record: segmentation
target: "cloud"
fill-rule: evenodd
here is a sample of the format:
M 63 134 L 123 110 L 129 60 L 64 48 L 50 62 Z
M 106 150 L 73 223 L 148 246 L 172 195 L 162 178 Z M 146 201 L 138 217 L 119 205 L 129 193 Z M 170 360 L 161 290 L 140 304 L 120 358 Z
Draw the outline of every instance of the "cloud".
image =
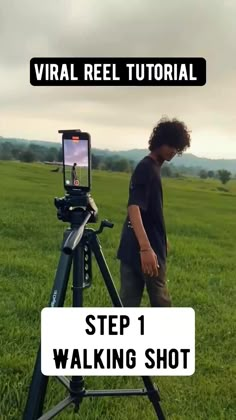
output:
M 142 147 L 153 126 L 162 115 L 176 116 L 186 121 L 193 131 L 193 150 L 203 154 L 212 152 L 212 141 L 202 141 L 203 138 L 223 139 L 222 156 L 225 152 L 225 144 L 236 156 L 235 121 L 234 115 L 236 84 L 235 78 L 236 58 L 234 43 L 236 32 L 234 21 L 236 10 L 236 2 L 215 0 L 205 1 L 184 0 L 176 2 L 160 0 L 151 0 L 144 2 L 137 0 L 123 1 L 99 0 L 101 1 L 55 0 L 34 3 L 30 0 L 4 2 L 1 0 L 0 33 L 1 62 L 0 67 L 0 135 L 10 136 L 16 134 L 29 138 L 56 139 L 55 127 L 82 126 L 95 133 L 96 147 L 108 146 L 108 138 L 120 139 L 119 148 L 133 146 Z M 79 87 L 73 88 L 59 87 L 32 87 L 29 83 L 29 59 L 38 56 L 92 56 L 129 57 L 201 56 L 207 59 L 207 84 L 203 87 Z M 17 121 L 19 126 L 15 126 L 10 121 Z

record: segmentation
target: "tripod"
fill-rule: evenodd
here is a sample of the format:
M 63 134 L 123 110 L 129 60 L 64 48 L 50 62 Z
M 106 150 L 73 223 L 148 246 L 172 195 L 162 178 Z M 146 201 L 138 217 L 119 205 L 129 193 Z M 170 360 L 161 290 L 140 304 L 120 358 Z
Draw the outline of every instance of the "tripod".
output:
M 77 205 L 76 199 L 70 197 L 66 199 L 55 199 L 55 203 L 58 208 L 58 218 L 63 220 L 71 222 L 71 227 L 65 231 L 62 245 L 62 249 L 51 294 L 49 306 L 54 307 L 62 307 L 64 304 L 71 268 L 73 264 L 73 307 L 83 307 L 83 289 L 91 286 L 92 272 L 92 252 L 95 257 L 114 307 L 121 307 L 123 306 L 114 284 L 97 236 L 106 227 L 112 228 L 113 224 L 107 221 L 102 221 L 100 228 L 96 231 L 85 226 L 89 221 L 94 222 L 96 219 L 96 206 L 91 198 L 86 202 L 86 206 L 79 200 L 80 207 L 76 206 L 71 210 L 70 204 Z M 48 420 L 54 417 L 68 406 L 73 403 L 78 412 L 80 405 L 85 397 L 106 397 L 139 396 L 147 396 L 152 404 L 158 419 L 165 420 L 160 404 L 160 396 L 158 390 L 154 385 L 150 377 L 142 377 L 146 389 L 102 390 L 86 390 L 83 376 L 74 376 L 69 380 L 64 377 L 56 377 L 62 383 L 70 394 L 45 414 L 42 414 L 44 401 L 49 378 L 41 373 L 41 348 L 39 347 L 25 409 L 23 419 L 26 420 Z

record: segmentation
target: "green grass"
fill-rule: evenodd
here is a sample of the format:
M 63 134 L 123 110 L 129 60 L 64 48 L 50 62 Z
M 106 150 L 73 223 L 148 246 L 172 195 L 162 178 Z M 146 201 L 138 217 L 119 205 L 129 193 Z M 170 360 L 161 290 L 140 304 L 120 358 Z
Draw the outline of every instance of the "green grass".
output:
M 88 168 L 85 167 L 81 167 L 77 166 L 76 169 L 77 178 L 80 186 L 88 187 Z M 71 184 L 71 174 L 72 166 L 66 166 L 65 171 L 65 180 L 70 182 L 68 183 Z
M 212 420 L 235 419 L 233 378 L 235 371 L 234 358 L 235 344 L 233 326 L 235 319 L 235 283 L 236 261 L 235 254 L 236 232 L 236 181 L 231 181 L 226 185 L 228 191 L 219 189 L 220 183 L 214 180 L 182 179 L 165 179 L 163 183 L 164 189 L 166 222 L 171 249 L 168 261 L 168 283 L 174 306 L 180 307 L 185 306 L 194 307 L 196 314 L 196 373 L 191 377 L 167 377 L 153 378 L 160 389 L 162 405 L 168 419 L 175 420 L 208 419 Z M 52 173 L 48 166 L 5 162 L 0 162 L 0 187 L 1 195 L 0 218 L 1 233 L 0 252 L 0 399 L 0 419 L 21 419 L 31 378 L 40 335 L 40 312 L 48 303 L 58 261 L 62 236 L 67 225 L 57 220 L 54 197 L 64 195 L 61 173 Z M 93 171 L 93 196 L 99 208 L 99 219 L 107 218 L 115 223 L 113 230 L 106 229 L 100 237 L 104 253 L 117 287 L 119 288 L 119 265 L 116 254 L 121 228 L 126 212 L 129 175 Z M 77 419 L 92 420 L 96 419 L 117 420 L 156 419 L 152 407 L 147 398 L 125 398 L 84 400 L 77 416 L 70 407 L 56 418 L 68 420 Z M 124 377 L 88 377 L 85 382 L 88 389 L 142 387 L 140 378 Z M 84 292 L 84 306 L 112 306 L 96 266 L 94 266 L 92 287 Z M 63 387 L 50 378 L 46 402 L 47 409 L 66 396 Z M 71 291 L 69 286 L 65 305 L 70 306 Z M 149 305 L 146 293 L 142 305 Z

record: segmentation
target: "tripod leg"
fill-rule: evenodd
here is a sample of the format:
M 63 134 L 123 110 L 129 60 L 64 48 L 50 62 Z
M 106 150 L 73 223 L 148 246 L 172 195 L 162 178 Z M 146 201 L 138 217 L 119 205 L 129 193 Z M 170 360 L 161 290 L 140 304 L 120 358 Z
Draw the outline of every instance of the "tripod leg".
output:
M 150 377 L 145 377 L 143 376 L 142 378 L 145 386 L 146 388 L 149 393 L 148 397 L 153 406 L 159 420 L 165 420 L 165 417 L 159 402 L 160 402 L 160 396 L 158 390 L 154 385 Z
M 91 244 L 91 248 L 94 254 L 109 293 L 112 300 L 113 305 L 116 307 L 123 307 L 122 302 L 117 291 L 113 281 L 108 267 L 103 254 L 101 246 L 96 236 L 92 236 L 90 244 Z M 146 388 L 149 393 L 148 395 L 149 399 L 153 406 L 159 420 L 166 420 L 159 402 L 160 398 L 159 393 L 157 389 L 154 385 L 150 377 L 144 377 L 143 375 L 142 379 Z
M 73 255 L 73 307 L 83 307 L 83 294 L 84 272 L 84 246 L 81 241 L 76 248 Z M 82 401 L 82 397 L 78 397 L 84 389 L 84 378 L 81 376 L 72 376 L 70 381 L 70 385 L 71 397 L 73 396 L 75 399 L 74 404 L 75 402 L 75 410 L 78 411 L 80 407 Z
M 115 286 L 110 272 L 104 256 L 102 250 L 101 246 L 96 236 L 94 235 L 93 235 L 90 241 L 91 248 L 93 253 L 94 253 L 97 263 L 99 267 L 107 288 L 113 304 L 116 307 L 123 307 L 122 302 Z
M 74 252 L 73 257 L 73 307 L 82 307 L 83 305 L 83 294 L 84 272 L 84 255 L 83 244 L 79 243 Z
M 41 346 L 40 344 L 35 364 L 34 371 L 29 391 L 25 409 L 23 417 L 24 420 L 35 420 L 39 418 L 42 413 L 44 400 L 46 392 L 48 381 L 48 377 L 43 375 L 41 372 Z M 68 283 L 72 260 L 72 256 L 62 253 L 61 254 L 56 274 L 53 288 L 51 294 L 49 306 L 54 307 L 59 307 L 63 306 L 65 298 Z

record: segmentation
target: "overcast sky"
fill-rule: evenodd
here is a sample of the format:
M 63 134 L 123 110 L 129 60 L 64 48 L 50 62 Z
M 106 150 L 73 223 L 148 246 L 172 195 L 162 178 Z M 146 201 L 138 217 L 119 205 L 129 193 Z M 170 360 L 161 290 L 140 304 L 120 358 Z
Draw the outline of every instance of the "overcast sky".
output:
M 77 143 L 76 143 L 71 140 L 67 140 L 64 144 L 64 148 L 65 162 L 66 165 L 71 165 L 71 167 L 75 163 L 79 166 L 84 167 L 84 166 L 88 167 L 88 148 L 87 146 L 88 144 L 86 140 L 81 140 Z
M 48 1 L 16 0 L 0 0 L 0 136 L 60 141 L 58 129 L 79 128 L 90 133 L 93 147 L 117 150 L 136 148 L 146 148 L 150 132 L 158 120 L 165 115 L 183 120 L 192 131 L 192 145 L 189 151 L 199 156 L 213 157 L 236 158 L 236 49 L 235 45 L 236 33 L 235 19 L 236 13 L 236 0 L 230 0 L 103 0 L 52 0 Z M 207 84 L 202 87 L 32 87 L 29 82 L 29 60 L 36 56 L 144 57 L 199 56 L 207 59 Z

